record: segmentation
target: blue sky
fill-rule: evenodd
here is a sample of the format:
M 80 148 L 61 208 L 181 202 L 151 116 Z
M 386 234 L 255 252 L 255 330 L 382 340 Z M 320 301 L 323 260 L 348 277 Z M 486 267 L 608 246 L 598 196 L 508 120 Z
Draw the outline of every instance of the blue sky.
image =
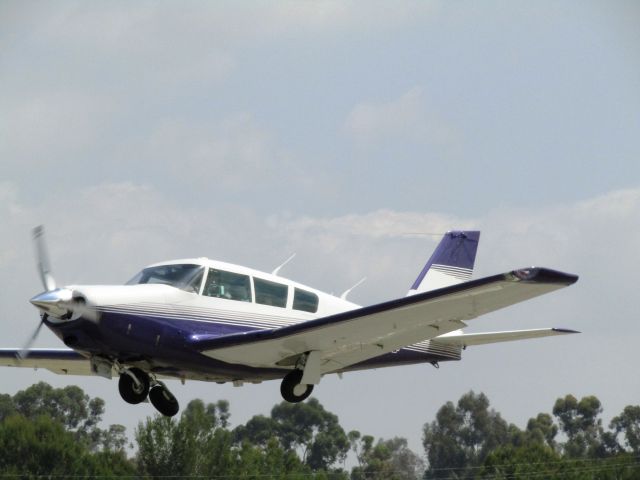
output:
M 363 305 L 403 295 L 436 243 L 436 237 L 407 235 L 413 232 L 440 233 L 453 228 L 483 229 L 477 264 L 478 276 L 536 263 L 581 274 L 580 282 L 570 289 L 476 321 L 472 330 L 562 326 L 584 331 L 580 336 L 470 350 L 460 364 L 363 373 L 324 380 L 316 395 L 349 426 L 383 437 L 406 436 L 418 451 L 422 426 L 445 400 L 454 400 L 470 388 L 486 392 L 498 410 L 520 425 L 566 393 L 599 395 L 610 418 L 639 397 L 640 384 L 625 372 L 639 360 L 633 339 L 639 334 L 633 302 L 640 224 L 640 11 L 636 2 L 244 2 L 48 2 L 1 2 L 0 7 L 0 278 L 0 325 L 6 346 L 21 345 L 38 320 L 27 300 L 40 289 L 29 242 L 30 228 L 42 222 L 47 226 L 54 269 L 60 283 L 123 282 L 143 265 L 164 259 L 204 255 L 269 271 L 295 251 L 299 255 L 281 274 L 325 290 L 341 292 L 366 275 L 369 280 L 352 294 Z M 239 389 L 194 383 L 175 391 L 184 404 L 192 397 L 231 399 L 233 419 L 243 421 L 279 401 L 277 383 Z M 80 381 L 89 392 L 107 399 L 107 420 L 133 425 L 151 410 L 122 408 L 115 387 L 101 378 Z M 30 376 L 3 370 L 4 390 L 12 392 L 40 379 L 59 385 L 74 381 L 39 372 Z M 398 412 L 381 421 L 378 413 L 390 404 Z M 39 346 L 59 346 L 48 333 L 39 340 Z M 371 393 L 363 409 L 362 392 Z

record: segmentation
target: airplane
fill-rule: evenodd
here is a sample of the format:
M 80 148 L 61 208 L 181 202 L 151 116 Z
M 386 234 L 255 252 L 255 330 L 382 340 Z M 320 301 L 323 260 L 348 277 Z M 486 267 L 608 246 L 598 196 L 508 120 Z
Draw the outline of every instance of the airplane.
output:
M 280 267 L 269 273 L 205 258 L 195 258 L 162 262 L 145 267 L 125 285 L 71 285 L 58 288 L 53 278 L 42 225 L 33 231 L 40 277 L 45 290 L 29 300 L 39 311 L 41 320 L 25 348 L 0 348 L 0 366 L 43 368 L 58 374 L 118 377 L 119 393 L 124 401 L 134 405 L 148 400 L 163 416 L 175 416 L 180 405 L 163 380 L 172 379 L 241 384 L 279 379 L 282 399 L 294 403 L 305 400 L 324 375 L 386 367 L 425 363 L 438 367 L 441 362 L 461 359 L 461 351 L 470 346 L 580 332 L 562 328 L 552 328 L 464 334 L 462 330 L 474 318 L 576 283 L 578 276 L 545 268 L 529 267 L 471 281 L 480 235 L 480 231 L 449 231 L 444 236 L 404 297 L 364 307 L 346 300 L 350 289 L 336 297 L 279 276 Z M 61 340 L 68 348 L 31 348 L 44 324 Z

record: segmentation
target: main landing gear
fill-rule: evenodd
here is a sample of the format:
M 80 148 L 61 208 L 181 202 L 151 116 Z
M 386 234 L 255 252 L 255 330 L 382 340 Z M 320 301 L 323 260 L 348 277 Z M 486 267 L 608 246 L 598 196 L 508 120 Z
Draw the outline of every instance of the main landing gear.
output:
M 315 384 L 319 384 L 322 375 L 321 368 L 321 353 L 318 351 L 309 351 L 299 357 L 296 362 L 295 368 L 284 377 L 281 384 L 281 394 L 284 399 L 291 403 L 297 403 L 302 401 L 309 397 L 313 390 Z
M 287 402 L 296 403 L 303 401 L 313 392 L 314 385 L 308 385 L 300 383 L 303 376 L 303 371 L 296 369 L 287 374 L 282 381 L 280 390 L 282 396 Z
M 143 402 L 148 397 L 153 406 L 162 414 L 169 417 L 176 415 L 179 409 L 179 405 L 175 397 L 164 384 L 140 369 L 136 368 L 131 368 L 121 371 L 119 382 L 119 391 L 121 396 L 127 403 L 136 404 Z

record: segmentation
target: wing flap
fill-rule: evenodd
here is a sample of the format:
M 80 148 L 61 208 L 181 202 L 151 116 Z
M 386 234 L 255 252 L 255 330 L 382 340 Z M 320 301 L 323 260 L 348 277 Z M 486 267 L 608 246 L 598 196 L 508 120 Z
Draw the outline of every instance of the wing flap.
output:
M 283 360 L 288 360 L 287 365 L 291 365 L 291 359 L 310 351 L 321 351 L 321 373 L 327 373 L 412 344 L 448 333 L 466 326 L 465 322 L 479 316 L 569 285 L 577 281 L 577 276 L 540 268 L 530 268 L 484 278 L 367 307 L 278 329 L 236 335 L 194 343 L 194 347 L 206 355 L 228 363 L 249 365 L 255 367 L 275 367 L 283 365 Z
M 454 332 L 432 339 L 432 343 L 464 347 L 497 343 L 554 336 L 579 333 L 578 331 L 558 328 L 543 328 L 541 329 L 533 329 L 510 331 L 489 332 L 477 333 L 462 333 Z
M 0 366 L 4 366 L 39 369 L 45 369 L 57 374 L 70 375 L 93 375 L 91 370 L 90 361 L 85 357 L 73 350 L 67 349 L 41 349 L 37 348 L 28 350 L 28 357 L 19 360 L 17 357 L 18 353 L 22 352 L 22 349 L 0 349 Z

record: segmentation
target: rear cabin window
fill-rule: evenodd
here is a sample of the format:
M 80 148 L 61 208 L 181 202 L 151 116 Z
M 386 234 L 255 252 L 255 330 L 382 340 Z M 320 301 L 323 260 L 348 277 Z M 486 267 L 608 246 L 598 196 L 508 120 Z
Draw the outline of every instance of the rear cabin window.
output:
M 288 290 L 287 286 L 282 284 L 261 279 L 254 277 L 254 283 L 256 303 L 280 307 L 286 307 Z
M 239 301 L 251 302 L 251 293 L 250 280 L 249 276 L 210 268 L 203 291 L 203 295 L 213 297 L 222 298 Z
M 318 304 L 319 300 L 317 294 L 309 292 L 296 288 L 295 288 L 293 304 L 293 309 L 312 313 L 316 313 L 318 309 Z

